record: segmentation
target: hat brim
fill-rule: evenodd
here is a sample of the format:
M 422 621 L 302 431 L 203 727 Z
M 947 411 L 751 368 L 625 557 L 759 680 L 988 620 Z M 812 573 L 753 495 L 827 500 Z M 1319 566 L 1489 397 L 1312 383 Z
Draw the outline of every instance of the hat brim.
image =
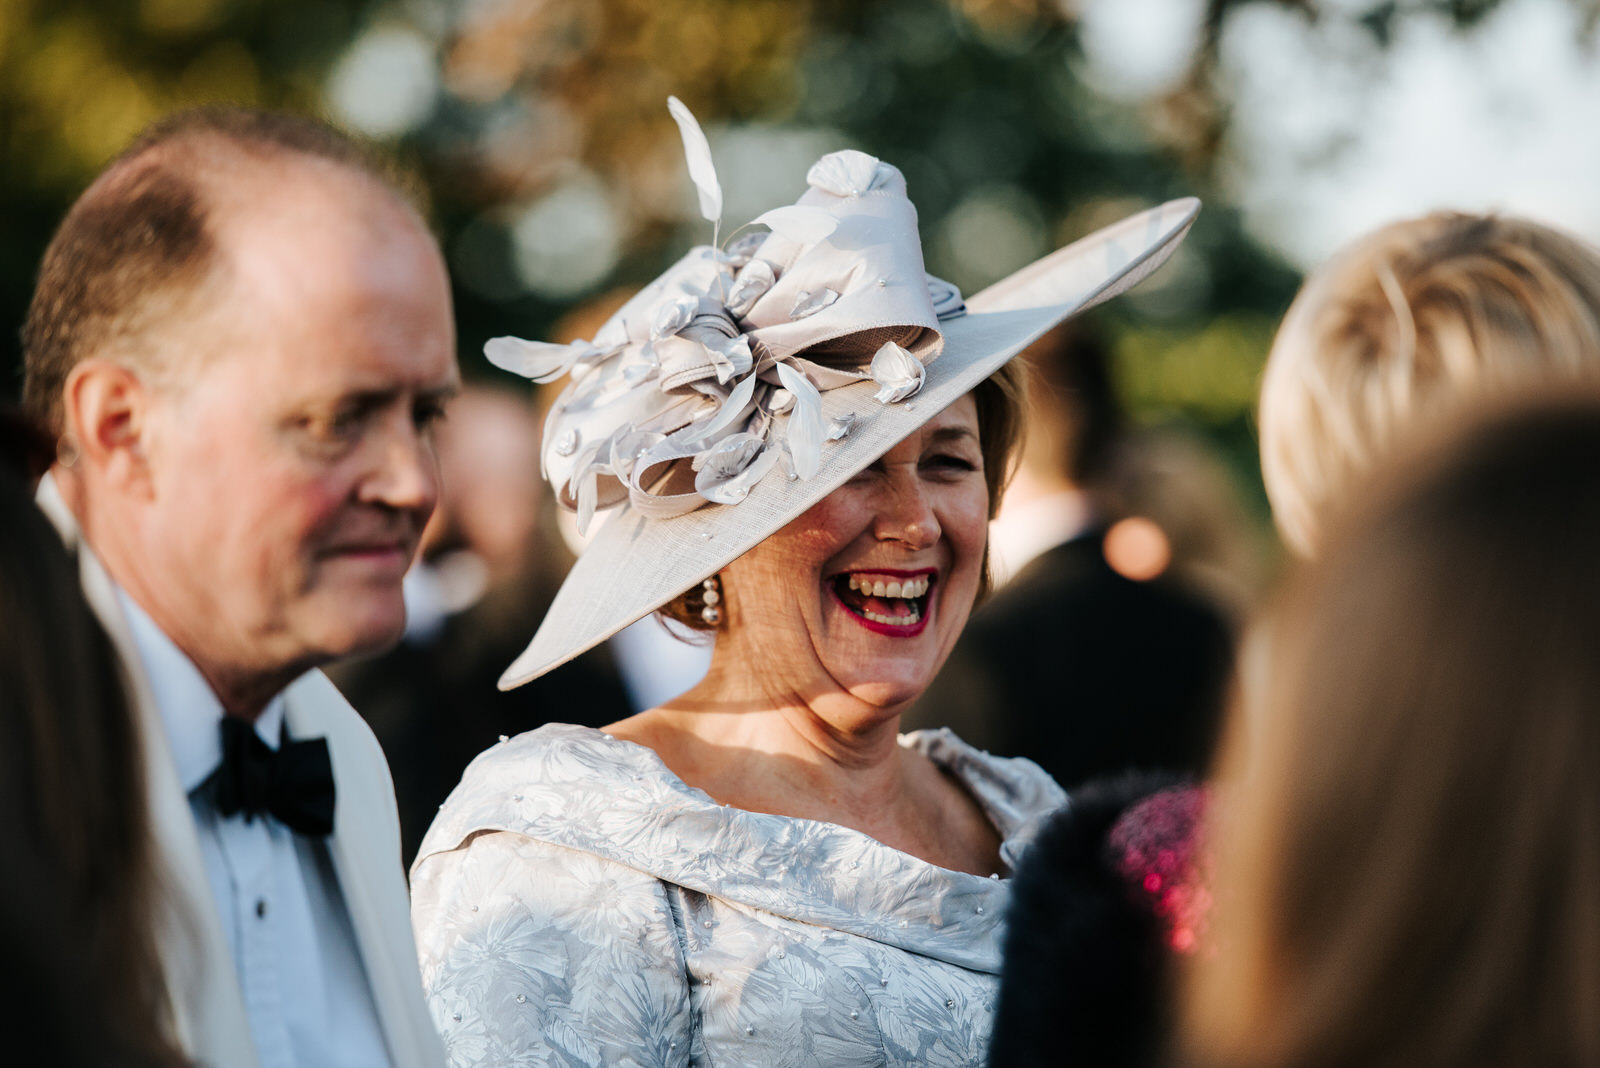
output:
M 776 464 L 739 505 L 711 504 L 672 519 L 647 519 L 626 506 L 610 514 L 572 568 L 528 648 L 503 672 L 498 688 L 509 691 L 567 662 L 714 574 L 811 507 L 977 385 L 1054 326 L 1137 285 L 1168 258 L 1191 227 L 1201 204 L 1185 197 L 1142 212 L 1054 252 L 966 300 L 968 314 L 943 322 L 944 351 L 928 365 L 922 390 L 908 402 L 885 405 L 872 398 L 877 386 L 871 380 L 822 393 L 823 425 L 850 412 L 856 418 L 846 439 L 824 446 L 820 471 L 811 479 L 793 480 Z

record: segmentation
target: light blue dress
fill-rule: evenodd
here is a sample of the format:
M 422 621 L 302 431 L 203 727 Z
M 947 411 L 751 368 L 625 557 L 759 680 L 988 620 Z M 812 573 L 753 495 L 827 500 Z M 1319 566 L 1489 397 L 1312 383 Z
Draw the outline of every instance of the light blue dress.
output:
M 984 1060 L 995 1001 L 1009 880 L 945 870 L 838 825 L 723 807 L 673 774 L 653 751 L 587 728 L 552 724 L 501 744 L 476 759 L 428 832 L 412 872 L 413 919 L 430 1006 L 454 1066 L 787 1065 L 980 1065 Z M 946 769 L 977 799 L 1003 838 L 1001 857 L 1012 868 L 1043 817 L 1066 801 L 1061 789 L 1031 761 L 990 757 L 941 730 L 900 739 Z

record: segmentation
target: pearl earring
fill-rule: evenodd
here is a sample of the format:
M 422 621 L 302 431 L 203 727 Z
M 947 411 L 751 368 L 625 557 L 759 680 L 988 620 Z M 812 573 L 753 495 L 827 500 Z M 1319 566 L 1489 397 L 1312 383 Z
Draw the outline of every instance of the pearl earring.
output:
M 701 610 L 701 618 L 709 625 L 714 627 L 720 625 L 722 618 L 722 611 L 720 607 L 721 595 L 720 579 L 716 574 L 704 580 L 702 584 L 702 601 L 705 607 Z

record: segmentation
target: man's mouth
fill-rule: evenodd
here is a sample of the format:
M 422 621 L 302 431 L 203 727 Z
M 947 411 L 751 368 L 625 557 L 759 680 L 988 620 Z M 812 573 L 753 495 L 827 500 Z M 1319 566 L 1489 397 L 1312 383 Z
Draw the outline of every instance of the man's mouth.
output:
M 836 601 L 871 630 L 901 636 L 911 636 L 920 632 L 927 620 L 931 591 L 937 579 L 936 571 L 929 569 L 920 571 L 866 571 L 842 573 L 831 578 L 831 589 Z
M 394 555 L 404 554 L 409 558 L 411 549 L 405 542 L 375 542 L 371 543 L 348 544 L 334 547 L 331 555 L 336 555 L 363 558 L 382 558 Z
M 330 546 L 324 552 L 324 557 L 329 560 L 340 560 L 382 567 L 386 570 L 394 568 L 405 570 L 413 559 L 415 544 L 407 539 L 375 539 L 343 542 Z

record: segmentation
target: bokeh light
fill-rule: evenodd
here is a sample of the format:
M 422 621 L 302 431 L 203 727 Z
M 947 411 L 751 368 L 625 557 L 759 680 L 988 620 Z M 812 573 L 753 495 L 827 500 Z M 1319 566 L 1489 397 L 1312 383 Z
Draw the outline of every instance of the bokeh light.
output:
M 550 299 L 572 298 L 587 293 L 607 277 L 617 262 L 621 237 L 615 212 L 604 185 L 593 175 L 582 175 L 569 181 L 528 207 L 511 227 L 517 276 L 530 290 Z
M 397 26 L 380 26 L 368 31 L 354 42 L 334 69 L 328 85 L 329 101 L 337 117 L 372 137 L 394 137 L 416 128 L 429 116 L 437 96 L 438 78 L 433 43 L 416 31 Z
M 977 189 L 961 200 L 940 225 L 934 245 L 931 268 L 937 273 L 941 271 L 966 293 L 974 293 L 1046 253 L 1046 227 L 1036 203 L 1026 192 L 1012 185 L 993 185 Z

